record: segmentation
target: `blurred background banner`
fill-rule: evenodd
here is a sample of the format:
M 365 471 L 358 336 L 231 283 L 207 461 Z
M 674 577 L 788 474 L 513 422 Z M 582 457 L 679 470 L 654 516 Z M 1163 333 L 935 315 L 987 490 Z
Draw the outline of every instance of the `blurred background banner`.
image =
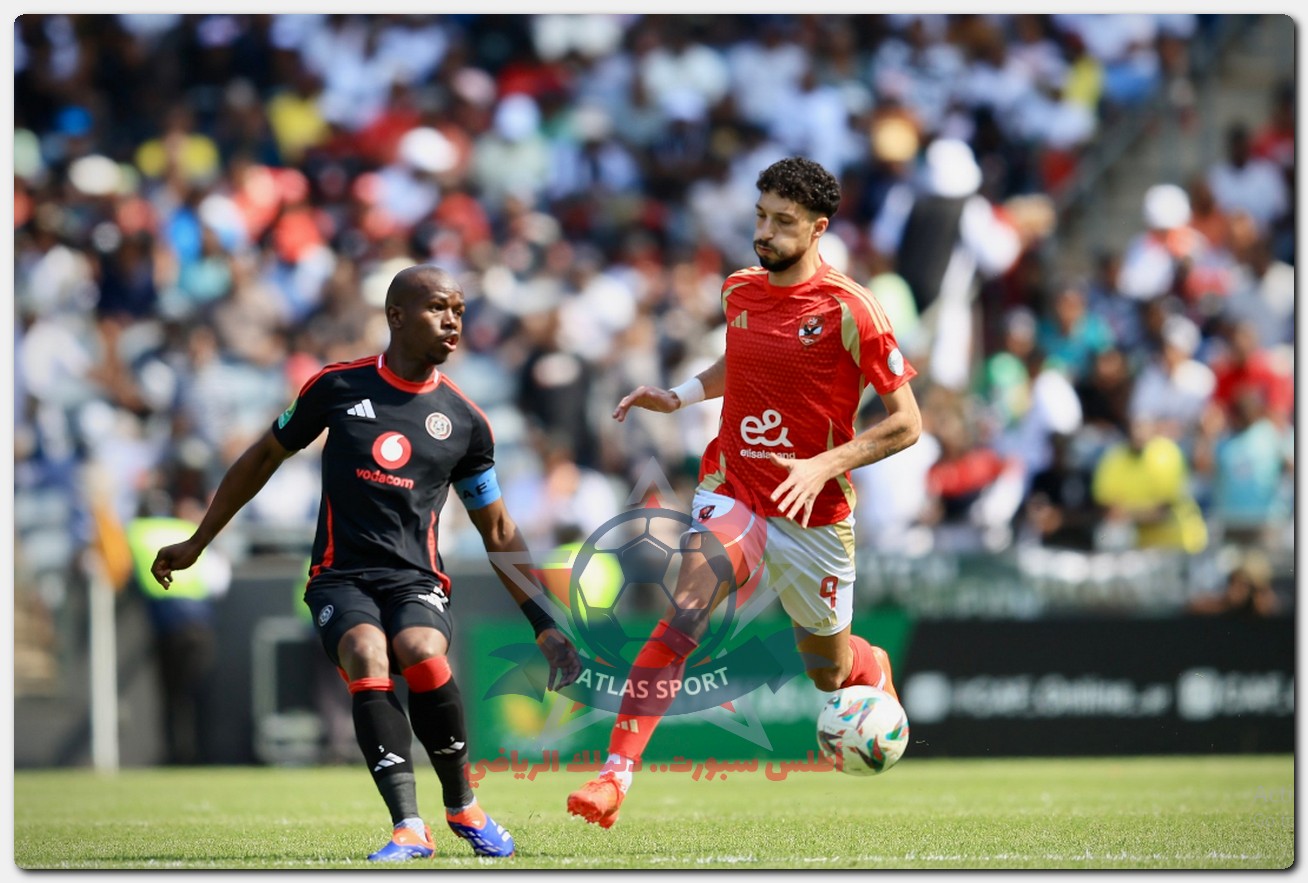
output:
M 1128 620 L 1095 618 L 1087 620 L 998 621 L 982 623 L 922 622 L 913 632 L 900 693 L 911 722 L 913 756 L 1018 756 L 1294 752 L 1294 627 L 1286 619 L 1225 621 L 1201 618 Z
M 314 638 L 300 600 L 319 493 L 321 441 L 289 460 L 216 541 L 189 604 L 164 605 L 140 582 L 131 526 L 197 517 L 226 469 L 325 364 L 374 354 L 385 346 L 384 289 L 399 268 L 429 260 L 456 274 L 469 300 L 461 347 L 445 367 L 491 419 L 503 497 L 536 552 L 566 549 L 627 509 L 652 460 L 679 506 L 689 504 L 701 452 L 718 427 L 717 404 L 611 421 L 612 406 L 637 384 L 677 385 L 716 360 L 725 342 L 719 290 L 727 274 L 750 263 L 756 175 L 775 159 L 801 153 L 839 177 L 843 201 L 820 245 L 825 260 L 868 288 L 891 319 L 901 348 L 915 366 L 925 431 L 913 448 L 855 473 L 859 616 L 895 659 L 897 679 L 936 671 L 953 707 L 983 677 L 1128 679 L 1138 701 L 1162 709 L 1150 737 L 1124 738 L 1145 720 L 1106 716 L 1066 752 L 1130 743 L 1147 752 L 1170 726 L 1176 751 L 1282 750 L 1286 712 L 1273 701 L 1230 717 L 1184 718 L 1181 697 L 1207 697 L 1185 671 L 1214 671 L 1227 693 L 1289 689 L 1294 607 L 1295 23 L 1289 16 L 1230 14 L 417 15 L 25 14 L 14 21 L 14 674 L 16 766 L 338 762 L 356 758 L 343 689 Z M 442 513 L 439 544 L 455 584 L 457 673 L 480 700 L 504 664 L 489 652 L 527 637 L 458 505 Z M 806 753 L 821 696 L 801 677 L 733 714 L 738 730 L 686 718 L 684 745 L 719 751 Z M 951 713 L 926 727 L 932 753 L 1041 752 L 1063 738 L 1019 739 L 1070 723 L 1027 716 L 1007 724 Z M 524 743 L 551 708 L 519 695 L 470 706 L 477 751 Z M 1063 667 L 1041 647 L 1085 646 L 1100 635 L 1104 665 L 1085 654 Z M 1188 647 L 1164 668 L 1128 640 L 1168 646 Z M 859 414 L 860 429 L 883 416 L 874 394 Z M 599 720 L 567 737 L 595 741 Z

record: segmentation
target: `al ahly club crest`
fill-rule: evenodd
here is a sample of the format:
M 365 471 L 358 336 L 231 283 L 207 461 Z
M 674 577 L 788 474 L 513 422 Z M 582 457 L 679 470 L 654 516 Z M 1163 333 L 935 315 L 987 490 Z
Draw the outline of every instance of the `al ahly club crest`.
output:
M 824 329 L 823 318 L 819 315 L 813 315 L 802 318 L 798 330 L 798 337 L 803 345 L 808 346 L 817 342 Z

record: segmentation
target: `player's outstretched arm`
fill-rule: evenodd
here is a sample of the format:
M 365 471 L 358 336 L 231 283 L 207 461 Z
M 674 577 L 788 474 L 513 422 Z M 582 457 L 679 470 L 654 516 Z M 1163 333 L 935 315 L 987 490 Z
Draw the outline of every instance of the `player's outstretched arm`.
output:
M 577 651 L 565 635 L 559 630 L 541 602 L 544 598 L 545 591 L 530 566 L 530 551 L 518 527 L 509 514 L 502 499 L 498 498 L 488 504 L 468 511 L 468 515 L 481 536 L 496 575 L 531 623 L 536 635 L 536 643 L 549 665 L 548 689 L 556 690 L 571 684 L 580 675 L 581 665 Z M 507 565 L 516 568 L 523 581 L 535 589 L 534 596 L 523 589 L 522 583 L 504 571 L 502 563 L 507 560 L 515 563 Z M 503 556 L 495 553 L 511 553 Z
M 844 444 L 809 459 L 783 459 L 769 452 L 770 461 L 786 470 L 787 476 L 770 495 L 786 516 L 806 527 L 815 501 L 827 482 L 849 471 L 885 458 L 915 443 L 921 432 L 921 417 L 915 395 L 907 383 L 880 397 L 888 410 L 885 418 Z
M 192 565 L 207 546 L 231 519 L 264 485 L 281 464 L 293 453 L 282 446 L 269 430 L 255 442 L 236 460 L 223 477 L 207 510 L 195 533 L 188 540 L 161 548 L 151 567 L 152 576 L 166 589 L 171 585 L 173 571 L 186 569 Z
M 722 396 L 725 389 L 725 361 L 720 357 L 715 363 L 691 380 L 672 390 L 646 385 L 642 385 L 623 398 L 616 407 L 612 417 L 619 422 L 623 422 L 629 410 L 634 406 L 661 413 L 669 413 L 696 402 Z

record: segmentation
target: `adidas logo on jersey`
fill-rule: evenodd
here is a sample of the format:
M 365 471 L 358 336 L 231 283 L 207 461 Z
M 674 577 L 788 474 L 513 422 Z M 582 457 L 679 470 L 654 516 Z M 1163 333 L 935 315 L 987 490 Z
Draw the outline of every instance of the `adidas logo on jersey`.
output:
M 376 416 L 370 399 L 364 399 L 347 410 L 347 414 L 351 416 L 364 417 L 375 420 Z
M 638 723 L 635 718 L 625 720 L 621 720 L 616 724 L 616 728 L 629 731 L 633 733 L 639 733 Z
M 747 311 L 742 310 L 732 322 L 730 323 L 731 327 L 746 329 L 747 327 Z

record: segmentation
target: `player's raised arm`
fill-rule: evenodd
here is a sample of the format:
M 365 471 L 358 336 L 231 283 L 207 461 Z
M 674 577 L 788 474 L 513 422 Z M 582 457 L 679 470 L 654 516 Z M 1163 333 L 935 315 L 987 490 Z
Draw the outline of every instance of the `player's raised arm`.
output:
M 616 407 L 613 416 L 618 422 L 623 422 L 628 411 L 634 406 L 661 413 L 669 413 L 698 402 L 723 396 L 725 388 L 725 358 L 719 358 L 714 364 L 686 382 L 670 390 L 643 384 L 623 398 Z
M 152 576 L 166 589 L 171 585 L 173 571 L 186 569 L 192 565 L 207 546 L 239 510 L 255 496 L 281 464 L 293 453 L 281 445 L 270 430 L 257 440 L 236 460 L 223 477 L 201 522 L 193 536 L 185 541 L 160 548 L 151 567 Z

